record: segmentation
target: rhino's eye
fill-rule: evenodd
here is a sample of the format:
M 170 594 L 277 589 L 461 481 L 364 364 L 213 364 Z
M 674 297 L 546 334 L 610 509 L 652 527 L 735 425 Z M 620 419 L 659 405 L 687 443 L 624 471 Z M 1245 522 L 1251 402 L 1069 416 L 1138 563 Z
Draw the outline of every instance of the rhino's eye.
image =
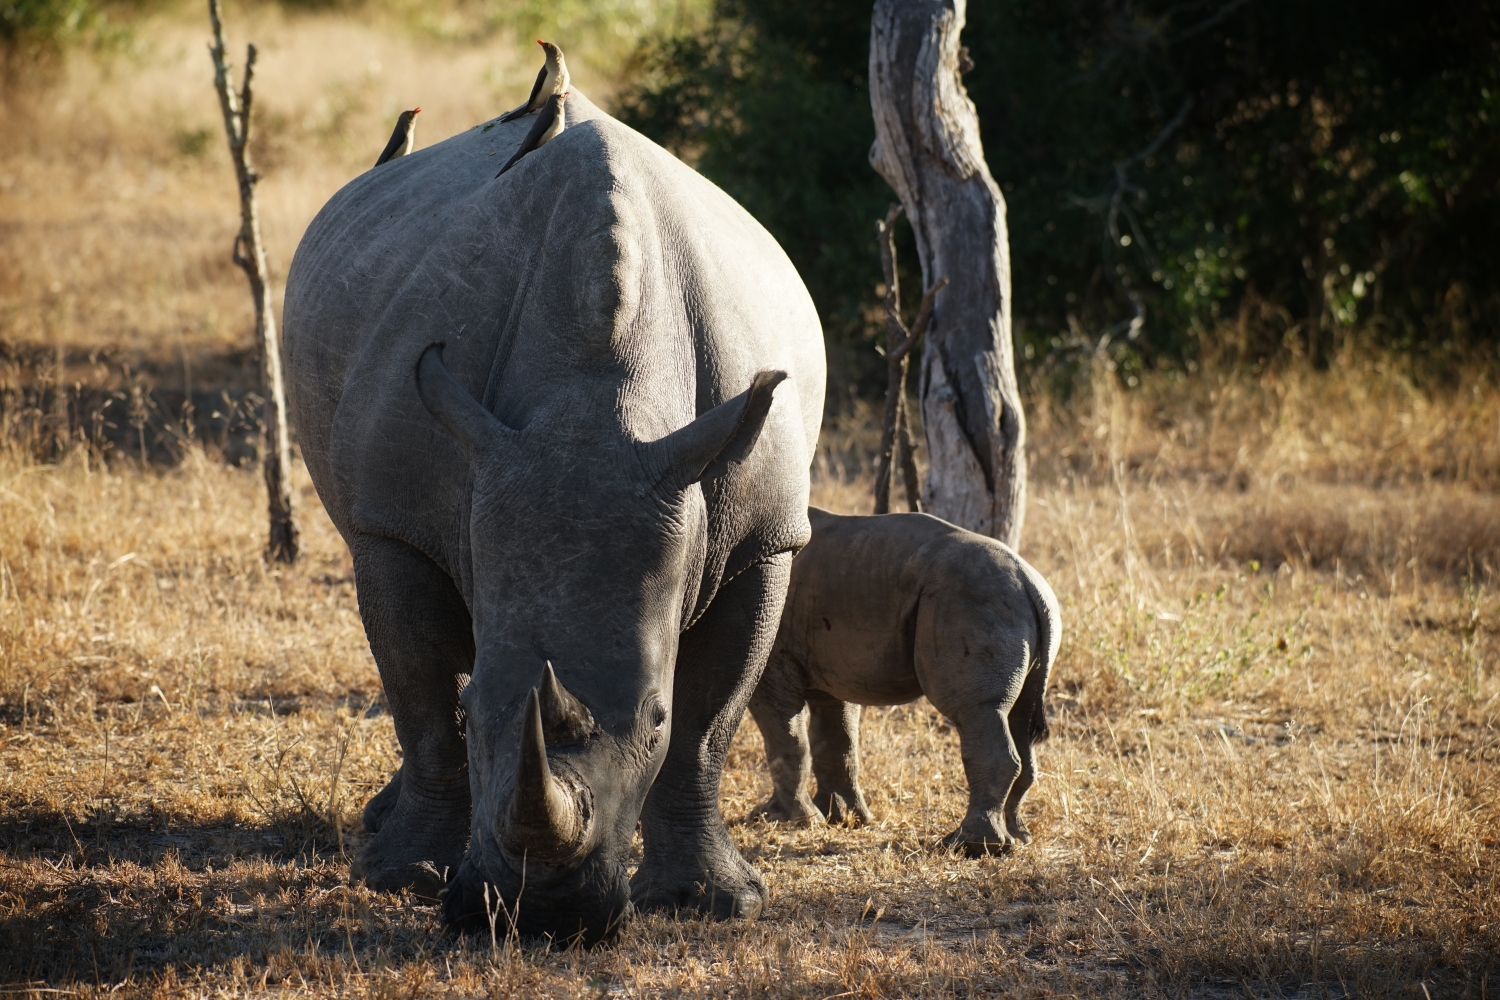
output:
M 653 696 L 642 714 L 642 720 L 648 728 L 646 742 L 649 747 L 654 749 L 661 740 L 668 715 L 666 707 L 658 697 Z

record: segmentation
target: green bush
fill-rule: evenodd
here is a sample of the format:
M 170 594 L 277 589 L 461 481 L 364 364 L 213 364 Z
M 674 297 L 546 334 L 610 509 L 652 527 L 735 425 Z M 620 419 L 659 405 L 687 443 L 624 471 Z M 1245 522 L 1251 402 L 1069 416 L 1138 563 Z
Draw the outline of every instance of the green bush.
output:
M 988 162 L 1008 199 L 1018 337 L 1029 356 L 1110 336 L 1130 345 L 1131 363 L 1191 354 L 1199 337 L 1242 314 L 1254 318 L 1251 349 L 1267 354 L 1288 347 L 1325 357 L 1341 331 L 1361 328 L 1391 343 L 1432 350 L 1500 339 L 1500 21 L 1493 0 L 1453 0 L 1418 15 L 1406 5 L 1335 0 L 1135 0 L 972 0 L 964 40 L 976 65 L 964 81 L 979 111 Z M 621 99 L 624 118 L 688 157 L 757 215 L 787 248 L 818 303 L 831 338 L 853 342 L 873 334 L 878 266 L 870 227 L 892 194 L 865 161 L 873 134 L 865 80 L 871 0 L 722 0 L 706 30 L 652 40 L 640 58 L 645 74 Z
M 97 12 L 90 0 L 0 0 L 0 44 L 9 50 L 42 51 L 54 49 L 86 33 L 97 21 Z

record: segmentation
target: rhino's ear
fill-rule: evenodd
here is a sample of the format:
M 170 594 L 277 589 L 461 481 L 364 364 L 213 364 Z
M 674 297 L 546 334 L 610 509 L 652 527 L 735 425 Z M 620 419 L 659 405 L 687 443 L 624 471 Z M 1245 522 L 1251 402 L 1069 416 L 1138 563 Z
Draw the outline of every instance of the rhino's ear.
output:
M 656 441 L 641 445 L 643 464 L 657 486 L 674 491 L 684 489 L 696 482 L 717 478 L 748 457 L 757 441 L 770 409 L 775 387 L 788 377 L 785 371 L 761 371 L 755 377 L 750 388 L 699 417 L 690 424 Z
M 466 450 L 472 458 L 509 444 L 519 433 L 504 424 L 488 411 L 463 388 L 448 370 L 442 360 L 443 342 L 428 344 L 419 358 L 415 374 L 418 392 L 425 407 Z

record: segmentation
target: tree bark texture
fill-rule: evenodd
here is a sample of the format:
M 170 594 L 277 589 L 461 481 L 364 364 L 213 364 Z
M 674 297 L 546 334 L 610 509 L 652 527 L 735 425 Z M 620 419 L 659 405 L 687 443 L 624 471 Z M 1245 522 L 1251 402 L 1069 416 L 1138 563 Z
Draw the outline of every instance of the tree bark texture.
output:
M 1023 522 L 1026 484 L 1025 425 L 1014 368 L 1009 254 L 1005 201 L 984 160 L 976 111 L 961 82 L 959 37 L 965 21 L 966 0 L 877 0 L 872 20 L 869 73 L 876 140 L 870 152 L 871 163 L 899 195 L 914 231 L 925 285 L 931 287 L 941 275 L 951 281 L 936 308 L 922 353 L 919 388 L 929 462 L 922 500 L 925 511 L 1016 546 Z
M 234 244 L 233 260 L 247 275 L 255 307 L 255 329 L 263 402 L 261 458 L 268 497 L 269 531 L 266 558 L 285 563 L 295 562 L 298 552 L 298 535 L 294 520 L 288 479 L 291 467 L 287 409 L 279 337 L 272 307 L 270 281 L 255 199 L 255 186 L 260 178 L 252 168 L 249 149 L 254 71 L 257 51 L 253 43 L 248 46 L 242 89 L 237 93 L 232 86 L 223 35 L 219 0 L 208 0 L 214 39 L 209 49 L 215 68 L 215 81 L 239 188 L 242 223 Z

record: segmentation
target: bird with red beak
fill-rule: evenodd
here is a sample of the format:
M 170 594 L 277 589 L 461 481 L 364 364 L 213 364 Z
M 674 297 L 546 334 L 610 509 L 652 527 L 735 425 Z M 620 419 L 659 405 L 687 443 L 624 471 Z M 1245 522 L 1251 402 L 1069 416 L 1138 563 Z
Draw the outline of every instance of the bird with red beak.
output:
M 394 130 L 388 143 L 375 163 L 376 168 L 393 159 L 410 153 L 414 147 L 415 137 L 414 119 L 421 109 L 417 107 L 413 109 L 403 111 L 399 114 Z
M 526 102 L 501 116 L 499 121 L 503 123 L 542 109 L 552 96 L 565 93 L 570 87 L 570 78 L 563 52 L 556 44 L 538 39 L 537 43 L 542 47 L 545 53 L 544 65 L 539 72 Z

